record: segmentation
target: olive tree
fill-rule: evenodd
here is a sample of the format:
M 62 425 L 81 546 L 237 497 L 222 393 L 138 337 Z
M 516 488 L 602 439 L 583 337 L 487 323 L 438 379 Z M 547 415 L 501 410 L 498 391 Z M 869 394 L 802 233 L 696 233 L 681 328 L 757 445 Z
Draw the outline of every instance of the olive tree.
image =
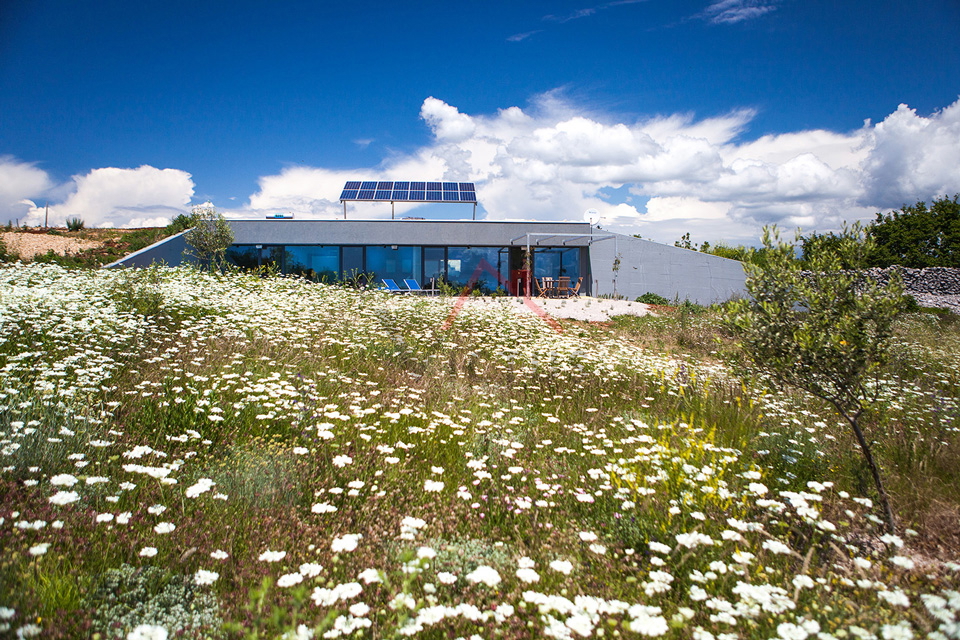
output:
M 796 243 L 782 241 L 776 228 L 764 228 L 763 240 L 768 259 L 763 264 L 744 264 L 747 273 L 746 288 L 751 297 L 731 303 L 724 321 L 738 339 L 740 364 L 775 388 L 792 387 L 801 389 L 829 403 L 852 429 L 873 479 L 888 530 L 892 532 L 896 529 L 894 516 L 882 481 L 880 469 L 863 430 L 863 418 L 877 399 L 879 370 L 889 357 L 893 323 L 905 305 L 902 284 L 895 275 L 884 286 L 860 272 L 843 270 L 843 265 L 862 264 L 863 254 L 871 250 L 870 242 L 859 225 L 844 229 L 832 247 L 817 251 L 806 257 L 806 272 L 796 258 Z
M 189 256 L 196 258 L 203 268 L 221 269 L 226 266 L 226 250 L 233 243 L 234 235 L 230 225 L 218 211 L 210 204 L 194 206 L 191 216 L 192 228 L 185 233 L 187 248 L 184 253 Z

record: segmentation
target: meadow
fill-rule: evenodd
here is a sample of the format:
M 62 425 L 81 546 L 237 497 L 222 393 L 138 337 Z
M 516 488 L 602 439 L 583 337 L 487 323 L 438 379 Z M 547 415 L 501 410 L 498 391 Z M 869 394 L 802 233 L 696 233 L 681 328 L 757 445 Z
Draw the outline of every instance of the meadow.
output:
M 960 638 L 960 424 L 960 325 L 954 316 L 911 312 L 899 321 L 896 357 L 877 382 L 878 397 L 868 426 L 900 522 L 898 534 L 885 534 L 852 435 L 828 407 L 796 391 L 766 392 L 757 380 L 740 378 L 724 362 L 733 345 L 711 311 L 689 310 L 599 324 L 560 320 L 561 332 L 537 317 L 466 305 L 445 329 L 454 301 L 351 290 L 280 277 L 210 274 L 184 268 L 131 271 L 67 270 L 55 264 L 0 264 L 0 636 L 70 638 L 525 638 L 860 639 Z

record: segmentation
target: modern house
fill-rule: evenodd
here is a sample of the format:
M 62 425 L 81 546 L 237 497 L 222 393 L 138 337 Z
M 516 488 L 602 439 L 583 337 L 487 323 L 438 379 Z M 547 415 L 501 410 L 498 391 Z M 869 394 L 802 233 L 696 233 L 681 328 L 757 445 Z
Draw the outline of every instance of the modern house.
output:
M 355 273 L 371 274 L 374 279 L 416 279 L 425 287 L 441 279 L 458 287 L 473 282 L 483 291 L 492 292 L 499 287 L 511 295 L 536 293 L 528 277 L 570 277 L 572 284 L 582 278 L 580 295 L 637 297 L 649 291 L 668 298 L 710 304 L 744 294 L 745 273 L 740 262 L 602 230 L 584 222 L 529 222 L 403 219 L 399 220 L 300 220 L 276 218 L 261 220 L 229 220 L 235 239 L 227 254 L 230 260 L 239 266 L 275 265 L 282 273 L 297 274 L 314 280 L 333 282 Z M 186 238 L 180 233 L 113 263 L 110 267 L 143 267 L 159 261 L 174 266 L 185 261 Z
M 510 295 L 536 295 L 536 282 L 548 278 L 572 286 L 578 282 L 580 294 L 598 296 L 621 296 L 630 300 L 649 292 L 669 298 L 708 304 L 744 294 L 745 273 L 740 262 L 605 231 L 585 222 L 542 222 L 476 221 L 477 195 L 474 182 L 390 181 L 355 181 L 346 182 L 339 198 L 343 206 L 343 220 L 294 220 L 292 216 L 275 215 L 263 220 L 231 220 L 234 242 L 227 252 L 228 260 L 241 267 L 273 266 L 285 274 L 299 275 L 318 282 L 335 282 L 357 277 L 398 281 L 413 279 L 433 289 L 441 282 L 460 288 L 468 285 L 488 294 L 500 290 Z M 185 260 L 186 239 L 180 233 L 107 266 L 146 266 L 157 261 L 176 266 Z M 473 220 L 425 220 L 421 218 L 394 219 L 396 202 L 424 204 L 472 204 Z M 391 220 L 347 220 L 347 202 L 391 204 Z

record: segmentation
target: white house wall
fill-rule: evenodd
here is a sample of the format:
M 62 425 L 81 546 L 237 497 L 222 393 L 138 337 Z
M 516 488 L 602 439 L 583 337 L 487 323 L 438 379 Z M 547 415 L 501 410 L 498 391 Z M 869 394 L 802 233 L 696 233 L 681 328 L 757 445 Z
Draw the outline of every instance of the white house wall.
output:
M 590 261 L 593 296 L 618 294 L 632 300 L 648 292 L 656 293 L 670 300 L 686 300 L 705 305 L 728 300 L 733 297 L 745 295 L 745 273 L 740 262 L 707 254 L 614 233 L 614 238 L 594 243 L 590 248 Z M 616 255 L 620 256 L 619 271 L 613 271 Z

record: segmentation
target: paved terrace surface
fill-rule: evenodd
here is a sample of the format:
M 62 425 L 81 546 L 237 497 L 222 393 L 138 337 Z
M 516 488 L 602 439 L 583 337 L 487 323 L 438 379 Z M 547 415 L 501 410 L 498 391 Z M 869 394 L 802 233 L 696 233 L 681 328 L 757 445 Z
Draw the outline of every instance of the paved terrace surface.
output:
M 622 300 L 601 299 L 583 296 L 578 298 L 564 299 L 550 299 L 532 298 L 533 303 L 551 317 L 596 322 L 604 322 L 617 315 L 631 315 L 642 316 L 652 312 L 647 304 Z M 471 298 L 467 299 L 466 306 L 485 305 L 499 305 L 519 313 L 532 314 L 536 312 L 525 303 L 523 299 L 514 297 L 488 298 Z

